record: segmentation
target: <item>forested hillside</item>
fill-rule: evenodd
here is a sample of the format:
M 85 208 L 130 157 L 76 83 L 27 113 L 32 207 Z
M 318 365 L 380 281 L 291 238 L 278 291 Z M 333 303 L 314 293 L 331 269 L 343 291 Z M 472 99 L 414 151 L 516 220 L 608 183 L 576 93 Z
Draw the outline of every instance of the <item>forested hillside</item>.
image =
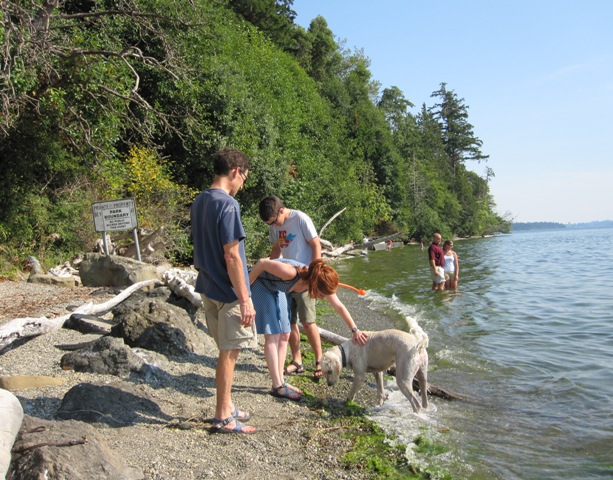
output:
M 95 237 L 91 206 L 92 202 L 135 197 L 141 227 L 154 229 L 163 224 L 175 243 L 174 260 L 190 261 L 188 210 L 194 195 L 212 181 L 210 157 L 220 147 L 231 146 L 245 151 L 253 162 L 248 181 L 238 196 L 248 236 L 246 248 L 251 259 L 268 252 L 266 226 L 256 217 L 259 199 L 275 193 L 289 206 L 309 213 L 319 229 L 336 211 L 347 208 L 326 230 L 325 238 L 338 243 L 361 239 L 363 235 L 401 231 L 420 240 L 439 230 L 445 237 L 509 231 L 509 222 L 498 215 L 487 182 L 494 172 L 483 167 L 486 179 L 466 169 L 466 163 L 488 160 L 468 118 L 468 106 L 444 83 L 434 87 L 432 97 L 412 114 L 413 103 L 397 87 L 381 90 L 362 52 L 344 50 L 322 16 L 314 19 L 307 30 L 294 23 L 293 0 L 4 0 L 0 5 L 1 62 L 0 67 L 0 254 L 4 270 L 32 253 L 48 264 L 63 261 L 76 252 L 91 250 Z

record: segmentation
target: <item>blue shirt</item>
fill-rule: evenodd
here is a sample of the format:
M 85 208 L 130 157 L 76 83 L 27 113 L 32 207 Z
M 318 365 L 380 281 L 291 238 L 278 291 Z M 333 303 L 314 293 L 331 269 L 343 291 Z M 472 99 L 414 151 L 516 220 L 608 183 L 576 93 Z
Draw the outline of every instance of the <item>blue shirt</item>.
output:
M 199 273 L 195 288 L 197 292 L 202 293 L 211 299 L 226 303 L 231 303 L 239 299 L 230 280 L 224 256 L 224 246 L 234 241 L 239 240 L 239 250 L 243 265 L 245 283 L 250 293 L 246 257 L 244 247 L 245 234 L 241 220 L 239 203 L 222 189 L 213 188 L 202 191 L 196 198 L 191 209 L 191 235 L 194 246 L 194 265 Z

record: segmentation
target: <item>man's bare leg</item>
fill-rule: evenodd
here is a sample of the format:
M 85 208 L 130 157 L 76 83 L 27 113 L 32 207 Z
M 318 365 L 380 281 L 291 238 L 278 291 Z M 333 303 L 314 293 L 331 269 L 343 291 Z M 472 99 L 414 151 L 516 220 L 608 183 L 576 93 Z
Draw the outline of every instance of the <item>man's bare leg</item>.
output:
M 232 416 L 234 408 L 231 397 L 231 391 L 233 380 L 236 361 L 240 352 L 239 348 L 232 350 L 220 350 L 216 370 L 216 411 L 215 418 L 222 421 Z M 223 428 L 230 430 L 236 426 L 236 421 L 232 421 Z M 242 432 L 255 432 L 255 428 L 251 426 L 245 426 Z

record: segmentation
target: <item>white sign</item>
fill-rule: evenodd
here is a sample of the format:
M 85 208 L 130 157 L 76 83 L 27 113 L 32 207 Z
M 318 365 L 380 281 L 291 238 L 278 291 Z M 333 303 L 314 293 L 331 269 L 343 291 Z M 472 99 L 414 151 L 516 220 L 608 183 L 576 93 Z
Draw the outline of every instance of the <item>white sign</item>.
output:
M 95 229 L 98 232 L 129 230 L 134 229 L 138 227 L 135 202 L 133 198 L 104 202 L 99 202 L 92 204 L 93 213 L 94 217 Z

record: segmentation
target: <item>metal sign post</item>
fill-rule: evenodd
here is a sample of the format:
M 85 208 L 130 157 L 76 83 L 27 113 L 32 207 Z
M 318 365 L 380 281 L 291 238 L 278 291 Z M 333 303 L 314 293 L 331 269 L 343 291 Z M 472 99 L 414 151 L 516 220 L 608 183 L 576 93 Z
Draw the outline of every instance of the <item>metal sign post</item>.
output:
M 132 229 L 135 243 L 137 260 L 141 261 L 140 249 L 139 245 L 137 232 L 138 224 L 136 210 L 135 200 L 131 198 L 105 202 L 99 202 L 92 204 L 93 213 L 96 232 L 102 232 L 103 236 L 103 244 L 106 256 L 109 256 L 106 235 L 106 231 L 119 231 Z

